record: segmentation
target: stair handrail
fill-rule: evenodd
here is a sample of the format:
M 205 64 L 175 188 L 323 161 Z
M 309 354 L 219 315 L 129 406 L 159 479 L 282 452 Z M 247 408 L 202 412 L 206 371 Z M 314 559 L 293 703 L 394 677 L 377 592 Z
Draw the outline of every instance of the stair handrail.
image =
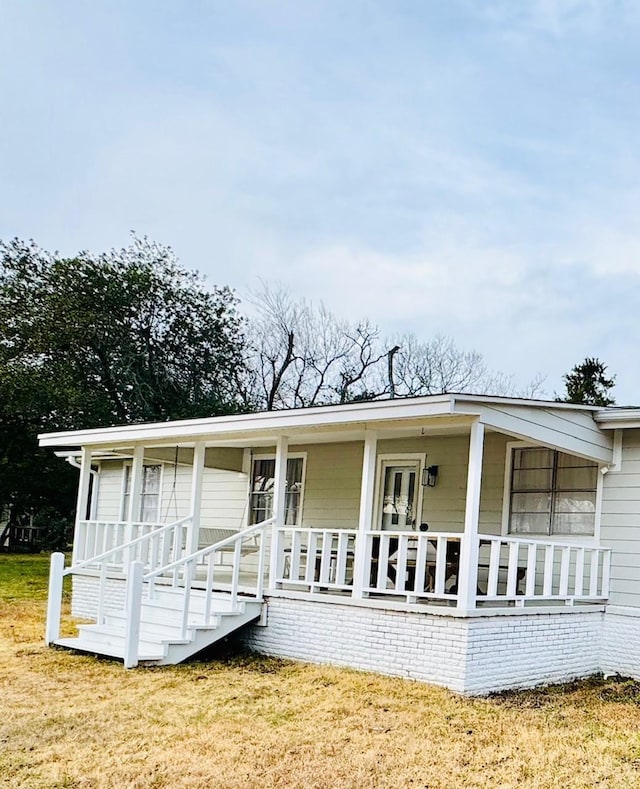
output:
M 241 542 L 246 537 L 263 529 L 274 522 L 276 518 L 272 517 L 263 521 L 240 530 L 235 534 L 180 558 L 164 566 L 146 573 L 142 578 L 146 582 L 163 574 L 167 574 L 182 565 L 195 561 L 236 542 Z
M 68 575 L 93 564 L 100 563 L 113 555 L 124 551 L 143 542 L 155 539 L 160 535 L 174 528 L 181 526 L 193 518 L 192 514 L 178 520 L 162 526 L 138 537 L 114 547 L 102 553 L 84 560 L 70 566 L 64 570 L 64 575 Z
M 191 588 L 197 560 L 209 557 L 205 595 L 205 609 L 203 615 L 203 624 L 210 622 L 213 585 L 213 570 L 212 555 L 228 546 L 234 546 L 230 595 L 231 607 L 235 609 L 238 599 L 241 552 L 243 540 L 252 535 L 262 532 L 262 537 L 259 548 L 256 584 L 254 595 L 257 600 L 261 599 L 263 586 L 265 553 L 265 529 L 276 522 L 276 518 L 272 517 L 241 530 L 232 535 L 161 567 L 148 572 L 142 577 L 141 584 L 148 583 L 148 599 L 154 598 L 155 590 L 155 579 L 162 575 L 173 573 L 174 585 L 181 574 L 184 585 L 182 608 L 182 635 L 186 638 L 189 622 Z M 184 568 L 179 574 L 179 568 Z

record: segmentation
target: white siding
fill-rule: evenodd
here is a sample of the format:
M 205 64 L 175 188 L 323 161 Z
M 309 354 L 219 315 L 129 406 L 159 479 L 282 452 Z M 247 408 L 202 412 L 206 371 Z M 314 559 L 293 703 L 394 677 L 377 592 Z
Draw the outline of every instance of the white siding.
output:
M 123 461 L 105 461 L 100 464 L 96 516 L 97 520 L 118 521 L 121 516 L 121 503 L 123 472 Z
M 338 443 L 290 446 L 290 453 L 306 451 L 307 457 L 303 512 L 303 524 L 308 527 L 325 528 L 357 528 L 358 520 L 363 451 L 363 442 Z M 427 465 L 439 465 L 437 486 L 423 489 L 423 508 L 421 521 L 428 523 L 432 531 L 460 532 L 463 528 L 467 475 L 469 437 L 464 435 L 385 440 L 378 441 L 378 455 L 392 453 L 422 453 L 427 455 Z M 486 435 L 485 443 L 481 497 L 480 530 L 486 533 L 500 533 L 501 526 L 506 444 L 511 438 L 495 433 Z
M 240 529 L 246 522 L 247 476 L 238 472 L 204 468 L 201 519 L 203 526 Z M 163 468 L 160 504 L 160 522 L 169 523 L 189 515 L 191 488 L 192 470 L 190 466 L 165 463 Z M 108 461 L 101 464 L 97 511 L 97 520 L 119 520 L 120 514 L 124 461 Z
M 622 461 L 619 469 L 615 471 L 611 470 L 604 476 L 601 529 L 601 541 L 603 546 L 612 548 L 611 586 L 610 603 L 614 605 L 640 607 L 640 430 L 623 430 Z
M 357 528 L 358 524 L 363 452 L 363 444 L 359 442 L 345 442 L 343 443 L 307 445 L 290 447 L 290 453 L 303 451 L 307 453 L 303 508 L 303 524 L 308 527 L 317 528 Z

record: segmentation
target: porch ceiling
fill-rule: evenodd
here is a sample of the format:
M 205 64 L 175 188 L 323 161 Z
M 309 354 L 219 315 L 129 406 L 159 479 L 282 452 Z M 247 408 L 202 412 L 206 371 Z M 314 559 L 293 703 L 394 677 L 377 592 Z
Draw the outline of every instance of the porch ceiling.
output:
M 474 421 L 481 421 L 486 427 L 521 439 L 606 463 L 612 460 L 612 437 L 595 423 L 592 408 L 557 403 L 476 396 L 447 394 L 420 398 L 402 399 L 243 415 L 46 434 L 39 436 L 41 446 L 70 448 L 88 446 L 115 451 L 126 451 L 139 442 L 149 446 L 192 446 L 197 441 L 204 441 L 209 446 L 227 447 L 272 446 L 279 435 L 287 435 L 291 444 L 362 440 L 367 431 L 374 431 L 382 438 L 398 438 L 425 435 L 466 434 Z

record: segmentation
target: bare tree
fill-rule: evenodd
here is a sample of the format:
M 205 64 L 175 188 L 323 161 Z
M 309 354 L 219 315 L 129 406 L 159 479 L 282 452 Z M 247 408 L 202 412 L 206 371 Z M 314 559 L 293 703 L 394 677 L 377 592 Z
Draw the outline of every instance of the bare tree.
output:
M 356 399 L 372 399 L 388 392 L 387 385 L 372 391 L 370 384 L 373 379 L 371 372 L 387 352 L 381 349 L 379 328 L 365 320 L 355 324 L 337 319 L 322 303 L 317 307 L 303 300 L 296 301 L 285 289 L 264 284 L 260 290 L 250 295 L 256 316 L 248 322 L 249 367 L 251 371 L 244 381 L 243 398 L 247 403 L 254 401 L 267 410 L 318 405 L 333 402 L 343 403 Z
M 318 307 L 304 300 L 297 300 L 284 288 L 263 283 L 261 289 L 250 295 L 255 314 L 248 322 L 247 341 L 249 352 L 247 368 L 238 384 L 246 406 L 270 410 L 393 397 L 406 397 L 452 392 L 470 392 L 511 396 L 534 396 L 539 393 L 544 379 L 539 377 L 521 391 L 512 377 L 489 369 L 478 350 L 464 351 L 450 338 L 440 335 L 424 342 L 410 333 L 383 339 L 378 327 L 366 320 L 354 323 L 336 318 L 322 303 Z

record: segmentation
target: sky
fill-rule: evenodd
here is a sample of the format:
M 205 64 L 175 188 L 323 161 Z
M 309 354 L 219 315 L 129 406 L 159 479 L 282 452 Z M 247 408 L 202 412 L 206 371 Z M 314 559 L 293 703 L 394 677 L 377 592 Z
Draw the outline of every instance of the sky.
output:
M 0 239 L 32 238 L 44 248 L 68 254 L 127 246 L 131 230 L 173 247 L 184 266 L 201 271 L 211 284 L 232 286 L 243 299 L 263 281 L 279 284 L 301 298 L 324 303 L 341 318 L 373 320 L 387 334 L 409 331 L 424 339 L 444 333 L 462 348 L 480 350 L 490 367 L 511 375 L 523 385 L 543 373 L 547 396 L 563 390 L 562 375 L 587 356 L 598 356 L 616 376 L 617 403 L 640 405 L 640 4 L 635 0 L 261 0 L 120 1 L 0 0 Z

